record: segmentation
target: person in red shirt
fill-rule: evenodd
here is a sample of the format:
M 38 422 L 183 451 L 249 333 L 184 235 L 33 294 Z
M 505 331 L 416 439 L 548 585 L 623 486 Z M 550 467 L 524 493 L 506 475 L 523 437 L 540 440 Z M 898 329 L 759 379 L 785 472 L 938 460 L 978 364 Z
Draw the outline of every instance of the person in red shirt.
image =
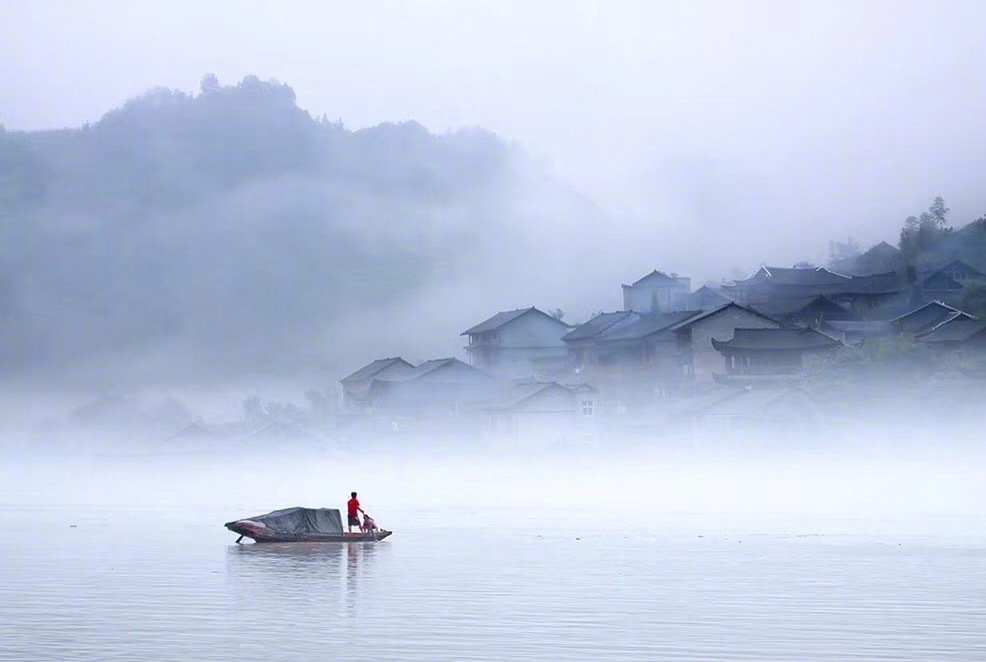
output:
M 352 527 L 355 526 L 359 528 L 361 524 L 357 513 L 364 513 L 357 498 L 357 492 L 351 492 L 351 498 L 347 503 L 348 525 L 348 529 L 349 533 L 352 533 Z

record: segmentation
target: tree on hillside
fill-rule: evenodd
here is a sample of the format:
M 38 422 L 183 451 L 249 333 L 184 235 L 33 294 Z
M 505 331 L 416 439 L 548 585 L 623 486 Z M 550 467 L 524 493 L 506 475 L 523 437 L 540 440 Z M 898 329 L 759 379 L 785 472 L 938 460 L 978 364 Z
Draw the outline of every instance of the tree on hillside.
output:
M 211 73 L 209 73 L 204 75 L 200 83 L 200 92 L 203 94 L 209 94 L 218 93 L 223 91 L 216 75 Z
M 950 211 L 945 205 L 944 198 L 937 196 L 927 211 L 921 213 L 919 217 L 909 216 L 906 220 L 900 234 L 899 246 L 902 254 L 907 262 L 911 263 L 923 252 L 939 244 L 953 229 L 947 225 L 947 217 Z

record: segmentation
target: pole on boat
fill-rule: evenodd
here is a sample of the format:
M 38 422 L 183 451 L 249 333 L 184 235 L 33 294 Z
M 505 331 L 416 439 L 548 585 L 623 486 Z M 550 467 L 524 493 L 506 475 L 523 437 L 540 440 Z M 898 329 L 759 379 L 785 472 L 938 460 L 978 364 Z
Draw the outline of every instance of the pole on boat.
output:
M 234 542 L 236 542 L 236 544 L 240 544 L 241 541 L 244 537 L 244 535 L 240 535 L 238 539 Z

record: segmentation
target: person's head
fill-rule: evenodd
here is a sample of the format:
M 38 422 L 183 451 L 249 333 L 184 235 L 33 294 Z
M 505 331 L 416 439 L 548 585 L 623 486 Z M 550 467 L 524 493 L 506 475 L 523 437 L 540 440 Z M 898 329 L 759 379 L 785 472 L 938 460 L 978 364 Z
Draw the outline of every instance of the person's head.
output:
M 351 492 L 351 496 L 352 498 L 356 498 L 357 496 L 357 492 Z

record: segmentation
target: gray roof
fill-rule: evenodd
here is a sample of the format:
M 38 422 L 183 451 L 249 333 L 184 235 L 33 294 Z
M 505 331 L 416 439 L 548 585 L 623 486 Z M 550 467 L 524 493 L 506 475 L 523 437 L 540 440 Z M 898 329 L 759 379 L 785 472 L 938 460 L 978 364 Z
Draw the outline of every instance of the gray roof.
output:
M 426 361 L 410 371 L 392 375 L 384 375 L 373 379 L 371 384 L 379 387 L 390 384 L 407 383 L 424 377 L 450 366 L 458 366 L 465 369 L 464 375 L 479 377 L 487 381 L 492 379 L 487 373 L 456 358 L 449 358 L 431 359 Z M 464 379 L 456 378 L 454 382 L 464 382 Z
M 874 254 L 880 254 L 894 256 L 898 255 L 900 252 L 899 248 L 892 245 L 885 241 L 881 241 L 863 253 L 863 255 Z
M 485 373 L 474 367 L 454 357 L 444 358 L 428 360 L 416 367 L 414 371 L 406 375 L 399 376 L 395 381 L 407 381 L 416 379 L 442 368 L 453 365 L 460 365 L 485 376 Z
M 849 316 L 849 310 L 823 294 L 815 297 L 795 312 L 797 314 L 805 314 L 822 313 L 832 315 Z
M 956 268 L 966 273 L 967 275 L 979 278 L 985 278 L 986 274 L 977 269 L 965 261 L 956 259 L 950 262 L 941 269 L 946 270 Z
M 623 325 L 618 325 L 603 332 L 600 339 L 604 341 L 631 340 L 641 339 L 658 332 L 666 330 L 685 321 L 697 316 L 704 315 L 703 311 L 678 311 L 676 312 L 644 314 L 637 320 L 631 324 Z
M 670 328 L 693 317 L 704 315 L 704 311 L 680 311 L 676 312 L 643 314 L 630 311 L 623 311 L 614 313 L 602 313 L 563 337 L 566 342 L 585 340 L 593 340 L 602 342 L 636 340 Z
M 842 292 L 849 294 L 881 294 L 898 292 L 906 288 L 906 282 L 902 275 L 893 271 L 882 273 L 852 276 L 846 288 Z
M 668 285 L 674 284 L 677 282 L 675 278 L 670 276 L 663 272 L 655 269 L 655 270 L 648 274 L 633 282 L 632 286 L 637 286 L 647 282 L 657 282 Z
M 813 329 L 796 329 L 788 328 L 766 329 L 754 329 L 736 328 L 733 339 L 726 341 L 711 340 L 717 350 L 736 351 L 761 351 L 794 350 L 806 351 L 833 348 L 841 345 L 840 341 Z
M 951 343 L 958 344 L 969 340 L 986 330 L 986 322 L 959 315 L 955 315 L 936 326 L 932 330 L 918 336 L 919 341 L 929 343 Z
M 935 272 L 923 280 L 921 284 L 922 288 L 938 290 L 963 290 L 963 285 L 944 272 L 943 269 Z
M 699 321 L 709 318 L 727 310 L 733 308 L 747 312 L 771 322 L 777 322 L 776 320 L 752 308 L 748 307 L 729 301 L 729 302 L 712 310 L 698 313 L 673 325 L 672 330 L 677 331 L 677 330 L 686 328 Z
M 763 266 L 749 278 L 737 282 L 737 284 L 752 282 L 760 276 L 775 284 L 784 285 L 841 285 L 850 283 L 850 277 L 832 271 L 823 267 L 795 267 L 791 268 L 767 266 Z
M 846 320 L 826 320 L 823 325 L 834 332 L 866 336 L 884 335 L 892 333 L 894 330 L 893 326 L 887 321 L 868 321 Z
M 961 272 L 962 277 L 976 279 L 986 278 L 986 275 L 968 263 L 962 260 L 955 259 L 945 264 L 928 264 L 922 265 L 919 269 L 919 273 L 923 275 L 930 275 L 939 272 L 948 272 L 957 273 Z
M 496 330 L 504 326 L 526 314 L 531 312 L 535 312 L 556 321 L 563 326 L 569 326 L 566 324 L 532 306 L 533 307 L 499 312 L 489 318 L 465 331 L 461 335 L 472 335 L 484 333 Z
M 848 315 L 849 311 L 825 295 L 810 295 L 801 297 L 777 297 L 761 304 L 756 304 L 752 307 L 762 314 L 769 317 L 779 317 L 796 316 L 800 313 L 823 312 L 831 314 Z
M 891 320 L 902 332 L 911 333 L 918 335 L 927 332 L 948 319 L 961 315 L 972 319 L 976 318 L 940 301 L 933 301 Z
M 692 305 L 708 300 L 720 301 L 724 303 L 732 301 L 732 298 L 723 292 L 707 285 L 703 285 L 689 295 L 689 304 Z
M 619 323 L 623 323 L 635 321 L 640 318 L 640 314 L 630 311 L 617 311 L 619 312 L 601 313 L 583 324 L 578 326 L 572 331 L 565 335 L 562 339 L 567 342 L 571 341 L 586 340 L 597 338 L 604 332 Z
M 369 380 L 382 371 L 398 363 L 403 363 L 410 369 L 415 367 L 401 357 L 393 357 L 375 360 L 339 381 L 345 383 L 355 381 L 362 381 Z

